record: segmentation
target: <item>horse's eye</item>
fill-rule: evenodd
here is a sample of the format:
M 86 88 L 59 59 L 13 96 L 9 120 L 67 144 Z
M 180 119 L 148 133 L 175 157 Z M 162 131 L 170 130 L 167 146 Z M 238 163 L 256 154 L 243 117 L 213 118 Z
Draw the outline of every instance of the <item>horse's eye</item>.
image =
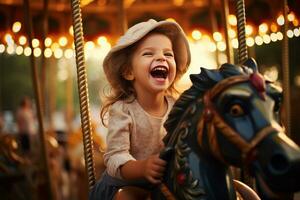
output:
M 244 115 L 244 111 L 241 105 L 237 104 L 235 104 L 231 106 L 229 110 L 229 114 L 233 116 L 234 117 L 238 117 Z

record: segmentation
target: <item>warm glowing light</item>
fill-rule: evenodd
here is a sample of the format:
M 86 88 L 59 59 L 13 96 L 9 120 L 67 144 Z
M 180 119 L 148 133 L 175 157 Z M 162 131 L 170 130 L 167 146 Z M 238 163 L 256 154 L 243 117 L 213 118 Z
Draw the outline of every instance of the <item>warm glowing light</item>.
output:
M 12 54 L 15 52 L 14 49 L 14 47 L 10 45 L 8 47 L 7 45 L 6 52 L 11 55 Z
M 247 46 L 252 47 L 255 43 L 253 38 L 251 37 L 250 37 L 246 39 L 246 42 Z
M 270 27 L 271 31 L 273 32 L 277 32 L 278 31 L 278 27 L 276 23 L 272 23 Z
M 202 33 L 198 30 L 193 30 L 192 33 L 192 38 L 196 40 L 200 40 L 202 36 Z
M 52 39 L 48 37 L 46 38 L 45 39 L 44 44 L 46 47 L 50 47 L 50 46 L 52 43 Z
M 219 32 L 214 32 L 213 35 L 213 39 L 218 42 L 221 41 L 222 41 L 222 34 Z
M 36 48 L 33 50 L 33 54 L 35 57 L 39 57 L 41 54 L 41 49 L 40 48 Z
M 177 21 L 173 18 L 167 18 L 166 21 L 176 22 Z
M 0 44 L 0 53 L 3 53 L 5 50 L 5 46 L 2 44 Z
M 12 31 L 15 33 L 19 32 L 20 31 L 22 26 L 20 22 L 18 21 L 17 21 L 13 23 L 12 27 Z
M 111 48 L 111 44 L 107 42 L 106 44 L 105 42 L 105 44 L 101 46 L 101 50 L 104 52 L 108 52 Z
M 225 42 L 221 41 L 217 43 L 217 49 L 220 51 L 225 51 L 226 50 L 226 46 Z
M 250 25 L 246 25 L 245 29 L 246 33 L 247 36 L 248 34 L 248 36 L 252 34 L 253 32 L 253 27 Z
M 235 38 L 230 42 L 232 43 L 232 47 L 236 49 L 237 49 L 239 45 L 238 42 L 237 38 Z
M 73 26 L 70 26 L 69 31 L 69 33 L 72 37 L 73 35 Z
M 23 47 L 21 46 L 17 46 L 16 49 L 16 53 L 17 55 L 21 55 L 23 52 Z
M 296 29 L 295 27 L 294 32 L 295 37 L 299 37 L 300 33 L 300 31 L 297 27 Z
M 38 47 L 40 43 L 38 39 L 34 38 L 32 41 L 32 47 L 34 48 Z
M 265 44 L 269 44 L 271 41 L 271 39 L 269 35 L 264 35 L 263 38 L 263 40 Z
M 210 52 L 215 52 L 217 48 L 215 43 L 213 42 L 209 42 L 208 49 Z
M 262 34 L 266 34 L 268 30 L 268 25 L 265 23 L 263 23 L 259 25 L 259 33 Z
M 255 43 L 259 46 L 263 44 L 263 38 L 260 36 L 256 36 L 255 39 Z
M 278 40 L 282 40 L 283 38 L 283 34 L 281 32 L 277 32 L 277 38 Z
M 278 78 L 278 74 L 279 74 L 278 70 L 276 66 L 272 66 L 272 67 L 268 69 L 264 72 L 264 76 L 267 76 L 269 80 L 270 79 L 272 81 L 276 81 Z
M 174 5 L 177 6 L 182 6 L 184 2 L 184 0 L 173 0 Z
M 271 41 L 276 42 L 277 40 L 277 34 L 275 33 L 271 33 L 271 36 L 270 34 Z
M 233 29 L 229 29 L 228 33 L 229 37 L 230 39 L 231 37 L 231 39 L 236 37 L 236 33 Z
M 54 57 L 58 59 L 62 58 L 63 54 L 63 53 L 62 49 L 58 48 L 56 49 L 55 49 L 54 53 Z
M 57 78 L 58 76 L 59 81 L 64 81 L 68 79 L 69 75 L 68 76 L 68 71 L 64 68 L 60 68 L 57 73 Z
M 236 26 L 237 25 L 237 21 L 236 16 L 231 14 L 231 15 L 228 16 L 228 23 L 233 26 Z
M 106 37 L 105 36 L 101 36 L 97 38 L 97 44 L 100 46 L 104 45 L 108 42 Z
M 58 42 L 60 46 L 64 47 L 65 46 L 66 46 L 68 42 L 67 38 L 63 36 L 64 37 L 60 37 Z
M 292 12 L 290 13 L 289 13 L 287 17 L 288 21 L 292 22 L 293 21 L 295 20 L 295 16 L 293 12 Z
M 10 46 L 14 45 L 14 41 L 12 37 L 9 33 L 8 33 L 4 35 L 4 39 L 9 46 Z
M 52 42 L 51 49 L 53 52 L 58 48 L 59 48 L 59 44 L 55 42 L 53 44 Z
M 284 17 L 285 16 L 281 15 L 277 18 L 277 24 L 281 26 L 284 24 Z
M 294 18 L 296 19 L 293 21 L 293 25 L 296 27 L 299 26 L 299 22 L 298 19 Z
M 25 45 L 27 41 L 27 38 L 24 36 L 20 36 L 19 39 L 19 44 L 21 45 Z
M 24 50 L 24 55 L 26 56 L 30 56 L 32 52 L 31 48 L 30 47 L 26 47 Z
M 50 48 L 46 48 L 44 51 L 44 55 L 47 59 L 48 58 L 52 56 L 52 50 Z
M 210 42 L 211 40 L 210 36 L 205 34 L 202 36 L 202 41 L 205 42 Z
M 293 31 L 292 30 L 288 30 L 287 32 L 287 36 L 290 38 L 294 37 L 293 36 Z
M 96 47 L 95 46 L 94 42 L 90 41 L 89 41 L 87 42 L 86 42 L 84 46 L 85 48 L 85 50 L 91 50 Z
M 64 52 L 64 57 L 68 59 L 72 58 L 74 54 L 73 49 L 66 49 Z

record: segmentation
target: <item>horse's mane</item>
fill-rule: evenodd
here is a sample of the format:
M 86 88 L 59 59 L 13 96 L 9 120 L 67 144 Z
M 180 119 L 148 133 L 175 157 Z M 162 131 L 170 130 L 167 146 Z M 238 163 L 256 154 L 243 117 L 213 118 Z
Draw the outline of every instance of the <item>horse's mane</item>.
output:
M 164 139 L 165 144 L 169 139 L 171 134 L 172 134 L 185 113 L 185 111 L 192 102 L 202 96 L 207 90 L 215 85 L 219 81 L 231 76 L 243 74 L 244 72 L 242 68 L 240 67 L 225 63 L 217 70 L 212 70 L 201 68 L 201 74 L 193 74 L 189 76 L 192 82 L 192 86 L 184 92 L 181 95 L 175 103 L 171 111 L 168 116 L 168 118 L 165 123 L 164 126 L 168 134 Z

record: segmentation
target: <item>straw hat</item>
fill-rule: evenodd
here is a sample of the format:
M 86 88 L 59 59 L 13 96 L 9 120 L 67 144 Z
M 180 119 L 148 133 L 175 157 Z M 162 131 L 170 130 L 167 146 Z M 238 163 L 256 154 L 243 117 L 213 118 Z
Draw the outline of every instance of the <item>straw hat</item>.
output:
M 121 81 L 116 81 L 122 79 L 122 67 L 126 62 L 128 58 L 128 52 L 126 52 L 126 48 L 139 41 L 150 32 L 155 29 L 159 30 L 159 32 L 166 33 L 166 35 L 170 36 L 172 41 L 174 54 L 177 67 L 177 73 L 180 77 L 186 71 L 190 63 L 191 58 L 189 45 L 187 40 L 185 34 L 180 26 L 176 22 L 168 21 L 160 21 L 158 22 L 153 19 L 147 20 L 149 21 L 139 23 L 135 25 L 128 29 L 126 33 L 121 37 L 117 43 L 109 52 L 105 58 L 103 64 L 104 71 L 108 79 L 112 86 L 116 86 Z

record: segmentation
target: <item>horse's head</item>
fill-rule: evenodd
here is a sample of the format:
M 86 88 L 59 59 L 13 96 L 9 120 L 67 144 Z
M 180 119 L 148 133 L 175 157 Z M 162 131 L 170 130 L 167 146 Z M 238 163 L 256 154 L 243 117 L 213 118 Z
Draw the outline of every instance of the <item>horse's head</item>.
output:
M 200 147 L 201 151 L 211 155 L 216 160 L 226 165 L 232 165 L 249 169 L 252 175 L 256 177 L 259 186 L 264 192 L 269 194 L 275 191 L 279 193 L 292 192 L 300 190 L 300 150 L 298 146 L 286 136 L 284 129 L 280 124 L 279 110 L 282 99 L 282 91 L 271 82 L 266 80 L 262 75 L 258 73 L 256 64 L 254 60 L 250 59 L 242 66 L 235 66 L 228 64 L 223 64 L 219 70 L 212 70 L 202 69 L 200 74 L 190 76 L 193 83 L 192 88 L 184 94 L 179 100 L 188 101 L 190 106 L 192 101 L 187 99 L 191 96 L 196 96 L 197 106 L 202 105 L 203 107 L 196 123 L 197 141 Z M 175 111 L 172 111 L 166 124 L 167 131 L 177 131 L 172 126 L 175 122 L 179 123 L 178 116 L 175 120 L 171 118 L 179 114 L 178 109 L 184 103 L 180 102 L 174 105 Z M 186 109 L 185 114 L 191 110 L 192 108 Z
M 231 67 L 238 68 L 235 66 L 227 65 L 223 65 L 219 72 L 207 74 L 215 79 L 219 79 L 217 84 L 215 85 L 205 93 L 203 99 L 204 107 L 203 116 L 198 126 L 198 138 L 199 144 L 203 144 L 203 138 L 206 137 L 210 143 L 209 147 L 211 152 L 219 161 L 241 167 L 245 166 L 256 176 L 261 187 L 267 190 L 271 190 L 284 192 L 300 190 L 300 151 L 298 146 L 291 140 L 286 135 L 283 129 L 278 122 L 279 118 L 279 111 L 281 100 L 281 90 L 276 87 L 270 82 L 265 80 L 257 71 L 256 63 L 252 60 L 248 60 L 239 75 L 230 76 L 222 79 L 222 71 L 230 70 Z M 206 136 L 202 135 L 206 127 Z

